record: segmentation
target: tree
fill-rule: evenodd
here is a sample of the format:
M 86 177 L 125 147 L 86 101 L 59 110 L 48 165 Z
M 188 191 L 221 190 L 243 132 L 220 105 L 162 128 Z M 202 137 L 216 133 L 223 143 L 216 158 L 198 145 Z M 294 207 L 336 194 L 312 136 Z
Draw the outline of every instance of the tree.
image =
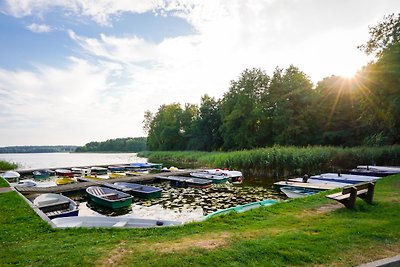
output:
M 314 95 L 312 88 L 312 84 L 308 76 L 296 67 L 292 65 L 285 70 L 276 68 L 271 79 L 269 88 L 268 101 L 263 101 L 268 103 L 268 113 L 271 120 L 271 127 L 274 144 L 292 145 L 305 145 L 313 143 L 315 137 L 312 133 L 313 117 L 312 102 Z
M 359 46 L 358 48 L 362 50 L 367 54 L 375 54 L 378 59 L 381 56 L 385 50 L 395 45 L 398 45 L 400 38 L 400 13 L 396 15 L 394 13 L 384 17 L 383 21 L 374 26 L 369 28 L 370 39 L 366 43 Z
M 194 121 L 193 130 L 193 135 L 188 144 L 188 149 L 201 150 L 210 151 L 219 149 L 222 145 L 222 139 L 220 135 L 219 128 L 221 124 L 221 120 L 219 112 L 219 102 L 213 98 L 207 95 L 201 97 L 201 102 L 197 119 Z
M 269 80 L 269 76 L 263 71 L 259 69 L 244 70 L 237 81 L 232 81 L 228 92 L 224 94 L 220 107 L 220 111 L 222 124 L 220 128 L 223 141 L 223 145 L 224 149 L 241 149 L 257 147 L 261 138 L 269 138 L 260 135 L 262 127 L 263 115 L 262 99 L 264 94 L 267 94 Z
M 369 140 L 379 137 L 379 141 L 383 144 L 400 142 L 400 42 L 400 14 L 396 15 L 392 14 L 384 18 L 384 21 L 379 23 L 375 26 L 370 28 L 370 40 L 365 44 L 359 47 L 368 54 L 375 53 L 376 60 L 367 65 L 360 73 L 359 87 L 364 96 L 362 100 L 364 117 L 368 120 L 371 126 Z
M 317 121 L 318 127 L 322 130 L 320 134 L 322 144 L 331 145 L 339 145 L 352 146 L 361 144 L 363 137 L 363 123 L 360 102 L 360 96 L 359 91 L 356 87 L 356 81 L 337 76 L 331 76 L 319 81 L 315 90 L 318 96 L 318 100 L 313 108 L 318 111 Z

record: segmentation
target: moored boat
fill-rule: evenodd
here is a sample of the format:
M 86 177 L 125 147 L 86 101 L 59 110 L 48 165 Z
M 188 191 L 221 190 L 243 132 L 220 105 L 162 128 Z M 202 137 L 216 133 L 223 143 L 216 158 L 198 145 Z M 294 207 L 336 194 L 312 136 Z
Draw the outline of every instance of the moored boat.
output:
M 132 163 L 124 167 L 128 170 L 141 169 L 154 169 L 161 170 L 162 168 L 162 164 L 160 163 L 151 163 L 145 162 L 147 163 Z
M 55 183 L 58 185 L 63 185 L 77 182 L 72 178 L 68 177 L 59 177 L 55 179 Z
M 278 202 L 277 200 L 271 199 L 266 199 L 268 200 L 256 201 L 258 202 L 253 202 L 246 204 L 224 209 L 216 211 L 205 216 L 204 219 L 208 219 L 215 216 L 220 215 L 226 214 L 231 212 L 235 212 L 239 213 L 247 211 L 256 208 L 269 206 L 274 204 Z
M 293 187 L 281 187 L 280 190 L 289 198 L 297 198 L 309 196 L 319 192 L 320 191 L 310 189 Z
M 35 179 L 46 179 L 50 177 L 50 175 L 54 173 L 54 171 L 48 170 L 37 170 L 32 172 L 34 180 Z
M 243 174 L 239 171 L 228 170 L 214 169 L 209 169 L 207 170 L 203 170 L 195 172 L 190 173 L 190 175 L 194 177 L 208 179 L 210 178 L 227 177 L 229 182 L 235 184 L 241 184 L 243 180 Z
M 15 183 L 10 183 L 11 186 L 16 187 L 16 186 L 21 187 L 21 186 L 24 187 L 36 187 L 37 185 L 37 183 L 35 181 L 31 180 L 20 180 L 19 182 Z
M 91 186 L 86 189 L 86 191 L 92 201 L 99 205 L 114 209 L 123 208 L 129 206 L 132 202 L 132 196 L 126 193 L 115 190 L 109 188 L 96 186 Z
M 108 169 L 107 168 L 99 167 L 91 167 L 90 169 L 92 174 L 101 175 L 106 174 L 108 173 Z
M 101 227 L 124 228 L 142 228 L 157 227 L 176 226 L 184 224 L 180 221 L 173 221 L 153 219 L 134 218 L 128 217 L 123 217 L 89 216 L 78 216 L 80 217 L 58 218 L 51 221 L 59 228 L 80 227 Z
M 74 175 L 74 174 L 71 170 L 65 169 L 56 169 L 55 172 L 57 176 L 68 177 L 73 177 Z
M 222 175 L 216 175 L 210 174 L 203 172 L 202 173 L 198 172 L 194 172 L 189 174 L 191 175 L 191 176 L 196 178 L 203 179 L 211 180 L 214 183 L 224 183 L 228 182 L 229 179 L 228 176 Z
M 162 189 L 156 187 L 139 184 L 122 182 L 117 182 L 113 184 L 126 190 L 124 192 L 128 192 L 134 196 L 141 198 L 148 199 L 156 198 L 160 198 L 162 193 Z
M 202 179 L 193 177 L 173 176 L 158 176 L 155 178 L 170 181 L 171 185 L 171 186 L 178 187 L 185 187 L 202 188 L 206 188 L 211 187 L 212 183 L 212 181 L 207 179 Z
M 7 171 L 0 176 L 9 182 L 18 182 L 20 177 L 20 174 L 18 172 L 14 171 Z
M 47 193 L 48 194 L 43 194 L 37 197 L 32 203 L 36 206 L 51 219 L 62 217 L 77 216 L 79 212 L 78 206 L 74 201 L 67 197 L 59 194 Z
M 117 165 L 113 166 L 108 166 L 108 170 L 111 172 L 121 172 L 125 171 L 125 166 L 120 165 Z

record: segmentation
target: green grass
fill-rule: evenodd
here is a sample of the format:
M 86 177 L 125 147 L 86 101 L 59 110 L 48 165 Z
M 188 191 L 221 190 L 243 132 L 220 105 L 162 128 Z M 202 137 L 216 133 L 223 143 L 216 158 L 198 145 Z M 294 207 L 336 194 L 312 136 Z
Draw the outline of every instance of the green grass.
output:
M 361 164 L 392 165 L 400 165 L 400 145 L 395 146 L 375 147 L 355 147 L 351 148 L 331 147 L 316 146 L 304 147 L 286 147 L 278 146 L 249 150 L 226 152 L 173 151 L 148 151 L 139 153 L 139 156 L 148 157 L 150 161 L 174 164 L 183 167 L 201 167 L 224 168 L 243 170 L 248 174 L 279 178 L 296 175 L 313 174 L 330 171 L 339 171 L 345 169 L 349 169 Z
M 104 265 L 139 266 L 282 266 L 306 266 L 321 265 L 352 266 L 400 253 L 400 175 L 385 178 L 376 184 L 374 205 L 368 205 L 361 200 L 357 200 L 357 210 L 348 210 L 344 208 L 334 209 L 336 202 L 324 198 L 327 192 L 306 198 L 293 200 L 239 214 L 231 214 L 214 218 L 202 223 L 193 223 L 182 227 L 147 229 L 75 229 L 53 230 L 34 213 L 26 203 L 14 192 L 0 194 L 0 226 L 0 266 L 22 265 L 37 266 L 91 266 Z
M 0 178 L 0 188 L 3 187 L 9 187 L 9 184 L 2 178 Z
M 0 159 L 0 171 L 3 171 L 15 169 L 19 166 L 15 163 L 10 163 L 5 161 L 1 161 Z

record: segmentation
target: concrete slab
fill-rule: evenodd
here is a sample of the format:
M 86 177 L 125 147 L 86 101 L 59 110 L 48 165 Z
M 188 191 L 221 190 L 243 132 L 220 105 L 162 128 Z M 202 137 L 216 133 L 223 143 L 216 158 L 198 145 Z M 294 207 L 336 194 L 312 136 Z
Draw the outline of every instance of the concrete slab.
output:
M 390 258 L 387 258 L 372 262 L 360 265 L 360 266 L 357 267 L 400 267 L 400 255 L 395 256 Z

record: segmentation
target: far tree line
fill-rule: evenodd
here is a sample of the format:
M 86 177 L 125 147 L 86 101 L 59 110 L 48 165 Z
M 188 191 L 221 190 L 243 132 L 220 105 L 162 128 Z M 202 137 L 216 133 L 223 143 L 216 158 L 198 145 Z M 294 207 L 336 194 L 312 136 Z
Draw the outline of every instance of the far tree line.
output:
M 127 138 L 123 138 L 111 139 L 101 142 L 90 142 L 81 147 L 76 148 L 75 152 L 137 152 L 147 150 L 146 141 L 146 137 L 137 137 L 133 138 L 129 137 Z
M 147 144 L 150 150 L 230 150 L 247 149 L 275 145 L 326 145 L 343 146 L 400 144 L 400 14 L 385 16 L 383 21 L 370 29 L 370 40 L 359 48 L 368 54 L 373 54 L 376 58 L 361 69 L 352 80 L 337 76 L 326 77 L 314 86 L 309 77 L 295 65 L 284 69 L 277 67 L 271 75 L 258 68 L 244 70 L 236 80 L 231 81 L 229 89 L 220 100 L 206 95 L 202 96 L 200 105 L 175 103 L 162 105 L 155 114 L 149 111 L 145 111 L 144 130 L 148 133 Z

